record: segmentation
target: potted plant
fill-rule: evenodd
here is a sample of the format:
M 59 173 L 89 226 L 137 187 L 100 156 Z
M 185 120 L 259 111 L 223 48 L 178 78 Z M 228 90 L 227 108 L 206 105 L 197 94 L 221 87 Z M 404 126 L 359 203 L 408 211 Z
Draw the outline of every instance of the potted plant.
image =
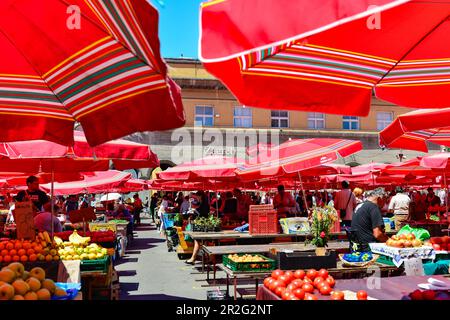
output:
M 328 206 L 324 207 L 314 207 L 312 211 L 311 220 L 311 226 L 312 240 L 309 242 L 317 247 L 316 252 L 317 255 L 326 255 L 326 249 L 329 239 L 330 230 L 338 218 L 337 212 L 334 207 Z

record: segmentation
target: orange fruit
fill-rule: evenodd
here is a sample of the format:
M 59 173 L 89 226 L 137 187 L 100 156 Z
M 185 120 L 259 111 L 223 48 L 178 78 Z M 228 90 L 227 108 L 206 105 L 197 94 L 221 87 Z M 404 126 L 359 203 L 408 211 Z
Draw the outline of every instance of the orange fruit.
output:
M 53 261 L 53 259 L 52 255 L 48 254 L 45 258 L 46 261 Z
M 10 250 L 14 249 L 14 244 L 10 242 L 6 245 L 6 249 Z
M 1 250 L 0 254 L 1 256 L 5 256 L 9 254 L 9 251 L 5 249 L 3 250 Z
M 33 249 L 28 249 L 27 252 L 28 256 L 30 256 L 35 253 L 35 250 Z
M 37 255 L 35 254 L 31 254 L 29 257 L 29 261 L 32 262 L 36 261 L 37 259 Z
M 22 243 L 20 242 L 16 242 L 15 245 L 15 249 L 18 250 L 22 248 Z
M 20 260 L 20 257 L 18 255 L 14 255 L 12 258 L 12 261 L 17 262 L 21 261 Z
M 0 262 L 4 261 L 3 260 L 3 256 L 0 256 Z
M 10 255 L 13 256 L 17 255 L 17 250 L 13 249 L 12 248 L 9 252 Z
M 5 249 L 5 245 L 2 241 L 2 243 L 0 243 L 0 251 Z
M 3 261 L 6 263 L 12 262 L 10 261 L 12 260 L 11 256 L 7 255 L 3 257 Z
M 20 258 L 20 261 L 23 262 L 27 262 L 28 260 L 28 256 L 24 255 L 23 254 Z
M 17 254 L 20 256 L 26 255 L 27 253 L 25 249 L 21 249 L 17 251 Z
M 31 244 L 29 242 L 25 242 L 22 247 L 22 248 L 26 250 L 31 249 Z
M 42 251 L 42 246 L 40 245 L 36 245 L 34 249 L 36 253 L 41 253 Z

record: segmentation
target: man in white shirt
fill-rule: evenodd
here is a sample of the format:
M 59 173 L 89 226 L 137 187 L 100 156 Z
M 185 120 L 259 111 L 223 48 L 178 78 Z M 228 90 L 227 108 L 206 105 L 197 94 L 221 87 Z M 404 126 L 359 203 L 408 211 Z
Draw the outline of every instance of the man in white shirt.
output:
M 357 204 L 356 198 L 350 188 L 350 185 L 348 181 L 342 181 L 341 186 L 342 184 L 342 190 L 336 193 L 334 201 L 334 206 L 339 215 L 341 210 L 345 210 L 345 217 L 341 213 L 342 225 L 344 227 L 351 227 L 351 223 L 354 211 Z
M 409 211 L 409 205 L 411 201 L 409 197 L 404 191 L 402 187 L 397 187 L 395 196 L 391 198 L 388 209 L 389 212 L 394 214 L 396 230 L 401 229 L 406 223 L 408 217 Z

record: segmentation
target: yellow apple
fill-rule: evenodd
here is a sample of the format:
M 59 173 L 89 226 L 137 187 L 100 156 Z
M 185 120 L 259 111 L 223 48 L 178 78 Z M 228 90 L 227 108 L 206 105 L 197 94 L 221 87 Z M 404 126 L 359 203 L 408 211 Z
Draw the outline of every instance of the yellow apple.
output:
M 26 293 L 24 297 L 25 300 L 38 300 L 38 297 L 36 293 L 31 291 L 27 293 Z
M 35 292 L 39 290 L 41 287 L 41 283 L 37 278 L 31 277 L 30 278 L 26 280 L 31 290 L 31 291 Z
M 51 299 L 51 295 L 48 289 L 42 288 L 36 292 L 39 301 L 40 300 L 49 300 Z
M 16 279 L 16 272 L 7 268 L 6 268 L 1 271 L 0 272 L 0 281 L 2 281 L 10 284 L 11 283 Z
M 43 289 L 46 289 L 53 295 L 55 291 L 56 287 L 56 286 L 53 280 L 49 279 L 45 279 L 41 284 Z
M 13 271 L 16 272 L 16 276 L 21 278 L 22 277 L 25 270 L 24 271 L 24 267 L 21 263 L 17 262 L 13 262 L 8 265 L 8 268 Z
M 46 275 L 44 269 L 43 269 L 39 267 L 34 267 L 30 272 L 30 276 L 34 277 L 40 281 L 42 281 L 44 280 Z
M 21 279 L 17 279 L 19 280 L 14 281 L 12 285 L 14 288 L 16 296 L 17 295 L 25 295 L 30 289 L 29 285 L 23 280 Z
M 25 300 L 23 296 L 21 295 L 15 295 L 12 300 Z
M 0 287 L 0 300 L 11 300 L 14 296 L 14 288 L 12 285 L 8 284 L 5 284 Z

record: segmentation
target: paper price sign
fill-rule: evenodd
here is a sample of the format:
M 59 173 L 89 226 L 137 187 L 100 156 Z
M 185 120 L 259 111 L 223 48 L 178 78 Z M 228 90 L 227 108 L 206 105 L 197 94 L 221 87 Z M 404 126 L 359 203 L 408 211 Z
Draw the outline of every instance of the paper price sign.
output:
M 405 272 L 407 276 L 424 276 L 424 271 L 423 266 L 422 259 L 418 258 L 413 258 L 409 259 L 405 259 L 404 264 Z

